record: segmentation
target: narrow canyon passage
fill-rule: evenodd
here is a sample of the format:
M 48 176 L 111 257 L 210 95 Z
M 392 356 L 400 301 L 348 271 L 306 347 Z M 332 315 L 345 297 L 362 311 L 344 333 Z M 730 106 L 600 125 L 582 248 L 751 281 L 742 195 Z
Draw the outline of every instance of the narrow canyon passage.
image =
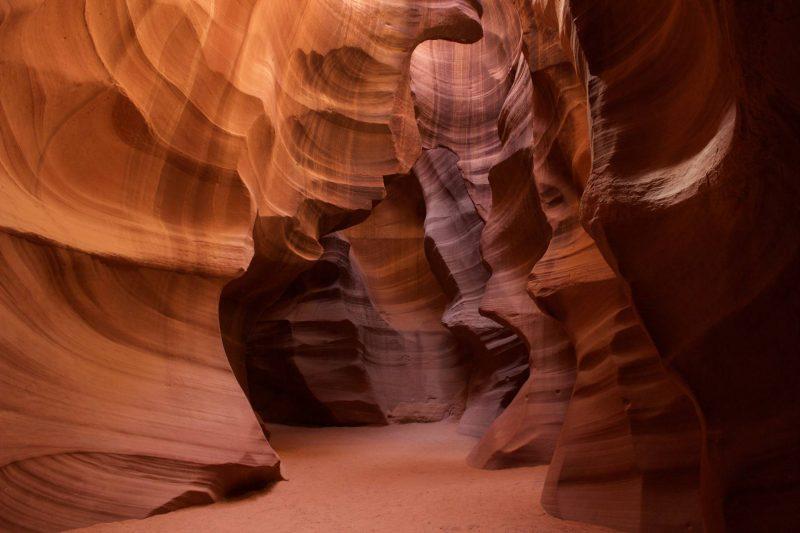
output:
M 770 0 L 0 0 L 0 533 L 79 529 L 149 531 L 590 531 L 746 533 L 800 531 L 800 46 L 800 2 Z
M 154 532 L 206 532 L 219 531 L 292 533 L 297 532 L 478 532 L 537 533 L 609 531 L 605 528 L 560 520 L 546 514 L 537 502 L 544 482 L 546 466 L 489 471 L 467 467 L 463 459 L 475 443 L 475 439 L 458 433 L 454 422 L 376 427 L 350 427 L 306 428 L 270 425 L 271 442 L 282 459 L 282 470 L 287 480 L 262 493 L 256 493 L 231 501 L 187 509 L 145 519 L 100 525 L 80 530 L 93 533 Z

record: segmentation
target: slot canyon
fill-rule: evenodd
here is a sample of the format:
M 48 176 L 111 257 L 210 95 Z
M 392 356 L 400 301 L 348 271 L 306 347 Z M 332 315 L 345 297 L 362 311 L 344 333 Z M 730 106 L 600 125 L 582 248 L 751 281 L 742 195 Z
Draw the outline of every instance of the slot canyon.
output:
M 797 532 L 800 524 L 800 1 L 775 0 L 0 0 L 0 531 L 453 532 Z

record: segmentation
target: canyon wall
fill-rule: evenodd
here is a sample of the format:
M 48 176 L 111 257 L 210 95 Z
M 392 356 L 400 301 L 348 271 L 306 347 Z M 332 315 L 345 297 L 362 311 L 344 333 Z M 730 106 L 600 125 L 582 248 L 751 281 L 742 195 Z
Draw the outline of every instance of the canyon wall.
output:
M 651 9 L 635 2 L 573 2 L 572 11 L 587 66 L 592 128 L 592 169 L 581 209 L 581 220 L 607 258 L 627 284 L 631 298 L 665 364 L 692 394 L 703 431 L 699 492 L 705 527 L 711 530 L 796 530 L 800 466 L 795 453 L 800 442 L 797 347 L 800 337 L 797 282 L 800 264 L 800 221 L 797 137 L 800 101 L 796 87 L 800 55 L 795 45 L 800 11 L 791 2 L 672 2 Z M 640 29 L 625 39 L 614 29 L 634 24 Z
M 230 328 L 245 362 L 251 398 L 259 397 L 257 408 L 265 420 L 294 423 L 381 423 L 395 421 L 432 421 L 457 415 L 463 432 L 480 436 L 515 395 L 528 375 L 528 347 L 511 327 L 481 314 L 479 309 L 489 274 L 480 254 L 479 243 L 492 198 L 487 176 L 502 148 L 496 123 L 520 60 L 521 30 L 513 5 L 500 1 L 481 4 L 483 38 L 474 44 L 427 40 L 415 47 L 409 61 L 409 93 L 416 115 L 414 130 L 422 149 L 409 173 L 394 167 L 361 169 L 386 182 L 387 195 L 370 211 L 368 205 L 331 221 L 348 250 L 339 271 L 343 285 L 310 288 L 315 259 L 285 262 L 271 250 L 259 253 L 259 235 L 268 236 L 267 226 L 256 227 L 256 259 L 245 277 L 230 285 L 223 303 L 223 321 L 230 315 L 238 327 Z M 324 366 L 338 357 L 333 352 L 350 352 L 358 371 L 336 375 L 325 371 L 325 388 L 340 395 L 356 389 L 368 391 L 370 409 L 381 415 L 364 418 L 357 412 L 325 413 L 333 407 L 320 399 L 328 393 L 315 390 Z M 286 288 L 275 279 L 275 270 L 301 276 L 304 288 Z M 333 328 L 338 322 L 348 329 L 347 339 L 308 328 Z M 287 299 L 306 307 L 308 312 L 286 309 Z M 322 307 L 335 300 L 338 311 L 332 312 Z M 330 64 L 330 75 L 335 76 L 342 65 Z M 475 100 L 476 89 L 483 97 Z
M 266 440 L 264 422 L 346 425 L 458 419 L 460 431 L 480 437 L 468 460 L 474 467 L 497 468 L 550 463 L 542 504 L 551 515 L 627 530 L 782 531 L 800 529 L 796 507 L 800 497 L 800 362 L 800 191 L 796 177 L 800 164 L 800 50 L 795 44 L 800 12 L 791 2 L 731 0 L 303 0 L 299 2 L 123 0 L 0 0 L 0 445 L 0 529 L 54 530 L 159 513 L 212 501 L 280 480 L 279 459 Z
M 798 219 L 797 158 L 798 92 L 794 87 L 799 56 L 790 42 L 797 25 L 797 8 L 781 2 L 640 2 L 520 1 L 534 87 L 534 173 L 544 209 L 555 231 L 548 250 L 532 271 L 529 290 L 541 308 L 560 320 L 573 339 L 579 360 L 576 386 L 549 472 L 542 504 L 554 515 L 630 530 L 675 529 L 766 531 L 796 529 L 799 463 L 793 453 L 800 441 L 796 388 L 798 323 Z
M 246 130 L 241 118 L 259 108 L 257 101 L 244 95 L 223 78 L 210 75 L 190 21 L 168 5 L 151 11 L 128 9 L 120 2 L 74 2 L 4 3 L 0 29 L 0 130 L 0 185 L 3 197 L 0 213 L 0 461 L 0 529 L 54 530 L 165 512 L 178 507 L 217 500 L 228 493 L 260 487 L 279 478 L 278 463 L 230 369 L 221 341 L 217 310 L 222 287 L 246 268 L 252 254 L 251 226 L 255 213 L 248 188 L 236 174 L 237 149 Z M 180 77 L 185 63 L 196 64 L 196 81 L 205 76 L 213 92 L 193 90 L 194 80 Z M 165 32 L 158 19 L 170 22 L 176 32 Z M 175 55 L 161 56 L 166 47 Z
M 301 270 L 323 254 L 317 237 L 364 217 L 384 194 L 383 175 L 409 171 L 421 149 L 408 82 L 410 55 L 417 43 L 440 37 L 475 42 L 481 35 L 479 3 L 469 0 L 402 5 L 388 0 L 365 4 L 326 0 L 302 2 L 188 2 L 105 0 L 62 1 L 49 0 L 0 3 L 0 132 L 0 185 L 4 194 L 0 216 L 0 304 L 3 326 L 0 330 L 0 529 L 54 530 L 157 513 L 214 500 L 280 479 L 277 456 L 270 448 L 242 389 L 247 385 L 238 337 L 248 281 L 267 272 L 263 293 L 282 291 Z

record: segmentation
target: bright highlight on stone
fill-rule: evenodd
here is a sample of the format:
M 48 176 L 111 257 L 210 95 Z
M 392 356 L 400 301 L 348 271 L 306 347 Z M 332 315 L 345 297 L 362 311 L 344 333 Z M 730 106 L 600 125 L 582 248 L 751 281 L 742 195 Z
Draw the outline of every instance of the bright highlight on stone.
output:
M 550 516 L 624 531 L 800 531 L 800 11 L 792 2 L 746 0 L 0 0 L 0 530 L 57 531 L 126 519 L 140 519 L 292 482 L 285 481 L 270 434 L 286 436 L 288 461 L 303 461 L 297 447 L 315 436 L 341 455 L 343 437 L 360 439 L 356 448 L 398 470 L 408 448 L 396 453 L 386 440 L 399 439 L 406 423 L 436 423 L 433 429 L 405 426 L 410 442 L 449 462 L 456 448 L 472 469 L 529 468 Z M 455 468 L 450 477 L 421 465 L 418 483 L 480 483 L 481 475 Z M 481 515 L 480 528 L 519 528 L 519 517 Z M 530 527 L 584 527 L 573 522 L 531 522 Z M 344 475 L 355 494 L 369 481 Z M 508 473 L 509 509 L 520 508 Z M 449 527 L 441 508 L 429 511 L 441 527 Z M 475 493 L 453 490 L 454 503 Z

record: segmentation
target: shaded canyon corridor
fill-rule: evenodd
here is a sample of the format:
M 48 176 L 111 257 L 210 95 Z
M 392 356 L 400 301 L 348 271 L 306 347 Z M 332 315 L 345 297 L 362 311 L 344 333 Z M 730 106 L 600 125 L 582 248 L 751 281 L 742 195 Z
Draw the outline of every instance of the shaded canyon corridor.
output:
M 800 2 L 780 0 L 0 0 L 0 531 L 57 531 L 123 521 L 129 531 L 454 531 L 800 531 Z M 384 507 L 407 515 L 354 515 L 380 471 L 387 477 Z

